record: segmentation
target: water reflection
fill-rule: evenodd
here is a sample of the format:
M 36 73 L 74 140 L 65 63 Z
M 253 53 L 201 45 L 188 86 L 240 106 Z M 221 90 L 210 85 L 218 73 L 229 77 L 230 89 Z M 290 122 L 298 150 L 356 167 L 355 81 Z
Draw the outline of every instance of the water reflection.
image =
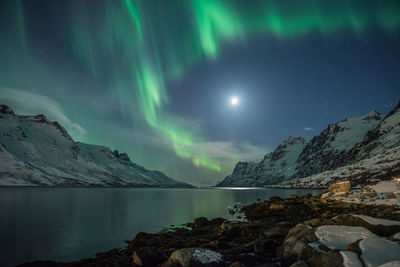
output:
M 37 259 L 66 260 L 75 260 L 91 256 L 100 251 L 122 246 L 124 240 L 131 239 L 140 231 L 154 232 L 171 225 L 178 225 L 191 221 L 197 217 L 204 216 L 209 218 L 230 216 L 227 211 L 227 207 L 239 202 L 243 204 L 254 203 L 258 198 L 265 199 L 275 195 L 283 197 L 293 194 L 319 193 L 318 189 L 313 191 L 297 189 L 290 190 L 272 189 L 250 189 L 246 188 L 242 190 L 224 189 L 155 189 L 147 188 L 143 189 L 127 188 L 0 188 L 0 237 L 0 265 L 8 266 L 13 264 Z

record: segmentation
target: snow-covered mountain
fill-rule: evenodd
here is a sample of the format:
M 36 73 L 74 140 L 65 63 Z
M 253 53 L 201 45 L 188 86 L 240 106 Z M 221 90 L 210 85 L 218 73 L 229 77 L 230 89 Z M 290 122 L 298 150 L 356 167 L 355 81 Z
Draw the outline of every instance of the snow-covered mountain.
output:
M 143 167 L 131 162 L 127 154 L 116 151 L 112 151 L 108 148 L 103 146 L 91 145 L 75 142 L 61 125 L 56 122 L 50 122 L 44 115 L 28 116 L 16 115 L 8 106 L 0 105 L 0 185 L 47 185 L 70 186 L 137 186 L 172 187 L 189 187 L 190 185 L 173 180 L 161 172 L 148 170 Z
M 400 101 L 396 108 L 391 111 L 378 125 L 366 133 L 362 141 L 358 143 L 344 156 L 342 161 L 347 163 L 338 168 L 313 175 L 303 178 L 290 180 L 280 185 L 286 187 L 310 187 L 317 188 L 326 187 L 338 181 L 349 179 L 353 185 L 364 184 L 371 184 L 381 180 L 385 180 L 400 176 Z
M 349 118 L 334 124 L 330 125 L 310 141 L 304 144 L 299 153 L 292 153 L 291 156 L 297 158 L 285 162 L 290 162 L 290 166 L 282 166 L 280 170 L 271 157 L 286 140 L 271 154 L 267 154 L 261 162 L 257 163 L 240 162 L 236 166 L 233 173 L 224 179 L 218 186 L 260 186 L 278 184 L 283 186 L 306 187 L 324 187 L 338 180 L 351 179 L 353 184 L 370 183 L 377 179 L 387 179 L 400 174 L 400 104 L 383 119 L 378 112 L 373 111 L 361 117 L 355 118 Z
M 375 111 L 373 111 L 363 116 L 354 118 L 348 118 L 333 124 L 331 124 L 318 135 L 312 138 L 301 153 L 297 161 L 296 173 L 293 177 L 298 178 L 305 177 L 338 167 L 345 165 L 344 156 L 358 143 L 362 141 L 368 131 L 376 127 L 382 119 L 379 113 Z
M 216 186 L 261 186 L 267 184 L 274 184 L 285 181 L 293 176 L 296 172 L 297 160 L 307 143 L 307 140 L 301 137 L 296 137 L 290 136 L 271 153 L 266 154 L 264 158 L 259 163 L 249 162 L 241 162 L 237 163 L 232 174 L 228 176 L 220 183 Z

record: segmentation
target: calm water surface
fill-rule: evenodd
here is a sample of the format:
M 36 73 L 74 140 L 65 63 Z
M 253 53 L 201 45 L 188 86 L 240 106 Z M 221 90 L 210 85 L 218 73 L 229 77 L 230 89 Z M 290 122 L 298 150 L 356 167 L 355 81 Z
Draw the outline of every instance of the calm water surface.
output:
M 278 196 L 285 197 L 291 194 L 305 194 L 309 193 L 318 194 L 321 190 L 283 189 L 167 189 L 143 188 L 62 188 L 2 187 L 0 193 L 0 266 L 9 266 L 26 261 L 39 260 L 76 260 L 86 257 L 90 257 L 99 252 L 123 246 L 123 240 L 132 239 L 139 231 L 155 232 L 171 225 L 178 225 L 191 221 L 195 218 L 202 216 L 210 218 L 219 217 L 229 218 L 228 207 L 237 203 L 248 204 L 256 202 L 258 198 L 267 199 L 272 196 Z

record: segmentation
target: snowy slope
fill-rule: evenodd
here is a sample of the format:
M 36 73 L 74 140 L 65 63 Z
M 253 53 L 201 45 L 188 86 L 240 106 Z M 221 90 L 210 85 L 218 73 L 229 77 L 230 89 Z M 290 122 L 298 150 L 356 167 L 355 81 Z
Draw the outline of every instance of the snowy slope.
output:
M 400 155 L 399 151 L 400 141 L 400 104 L 382 120 L 379 112 L 373 111 L 361 117 L 355 118 L 349 118 L 330 125 L 309 142 L 298 143 L 296 147 L 291 147 L 284 149 L 279 149 L 286 146 L 287 139 L 272 153 L 267 154 L 263 160 L 257 164 L 241 162 L 236 165 L 233 173 L 225 178 L 218 186 L 260 186 L 278 184 L 283 186 L 304 187 L 324 187 L 338 180 L 351 179 L 353 184 L 362 183 L 372 183 L 377 179 L 389 179 L 394 175 L 400 175 Z M 282 158 L 272 156 L 282 154 Z
M 294 177 L 298 178 L 305 177 L 338 167 L 345 165 L 346 163 L 343 159 L 347 152 L 351 150 L 357 143 L 362 141 L 367 132 L 377 126 L 381 119 L 380 114 L 375 111 L 373 111 L 363 116 L 355 118 L 348 118 L 337 123 L 331 124 L 318 135 L 313 138 L 307 145 L 299 156 L 297 171 Z
M 350 180 L 353 186 L 373 184 L 381 180 L 389 180 L 396 176 L 400 175 L 400 146 L 389 149 L 382 153 L 377 154 L 371 157 L 349 165 L 337 168 L 333 170 L 327 171 L 307 177 L 294 179 L 279 184 L 279 187 L 300 188 L 327 188 L 330 184 L 345 180 Z
M 358 161 L 356 160 L 364 159 L 383 152 L 391 148 L 395 147 L 400 146 L 400 102 L 375 128 L 370 131 L 366 134 L 364 139 L 352 149 L 349 154 L 348 160 Z
M 296 137 L 290 136 L 271 153 L 267 154 L 264 159 L 257 163 L 240 162 L 236 165 L 232 174 L 224 179 L 218 186 L 260 186 L 268 184 L 275 184 L 286 180 L 294 175 L 296 170 L 296 162 L 300 153 L 302 152 L 307 142 L 307 140 L 301 137 Z
M 189 186 L 186 184 L 180 183 L 157 171 L 151 171 L 131 162 L 125 153 L 112 152 L 109 148 L 102 146 L 90 145 L 74 142 L 65 129 L 56 122 L 49 122 L 44 115 L 30 116 L 22 116 L 16 115 L 6 106 L 0 104 L 0 185 L 85 185 L 108 186 Z
M 342 167 L 331 170 L 300 179 L 295 179 L 282 184 L 284 187 L 326 187 L 333 183 L 338 181 L 350 179 L 353 185 L 364 184 L 372 184 L 380 180 L 388 180 L 400 176 L 400 102 L 396 108 L 391 111 L 377 126 L 369 131 L 365 136 L 362 141 L 355 145 L 344 157 L 343 161 L 349 163 Z

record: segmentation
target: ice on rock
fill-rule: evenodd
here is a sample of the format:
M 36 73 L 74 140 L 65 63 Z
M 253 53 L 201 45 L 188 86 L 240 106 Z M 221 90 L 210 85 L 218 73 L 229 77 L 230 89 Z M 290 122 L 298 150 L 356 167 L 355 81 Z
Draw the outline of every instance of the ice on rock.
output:
M 361 257 L 366 267 L 373 267 L 381 265 L 390 262 L 396 261 L 400 261 L 400 245 L 397 243 L 378 236 L 369 236 L 364 239 L 360 241 L 359 245 L 362 252 Z
M 203 264 L 211 263 L 215 262 L 219 262 L 223 259 L 222 258 L 221 254 L 218 253 L 210 250 L 204 249 L 196 249 L 193 254 L 193 258 L 197 260 Z
M 370 224 L 373 225 L 382 225 L 387 226 L 396 225 L 400 225 L 400 221 L 389 220 L 385 219 L 381 219 L 368 216 L 364 215 L 356 215 L 352 214 L 351 216 L 358 217 Z
M 348 245 L 360 239 L 365 238 L 369 236 L 374 236 L 374 234 L 368 230 L 362 227 L 347 226 L 339 225 L 324 225 L 317 228 L 315 232 L 315 235 L 319 240 L 322 244 L 331 249 L 346 250 Z
M 340 251 L 340 253 L 343 258 L 343 265 L 346 267 L 363 267 L 363 265 L 360 261 L 357 254 L 353 252 L 349 251 Z

